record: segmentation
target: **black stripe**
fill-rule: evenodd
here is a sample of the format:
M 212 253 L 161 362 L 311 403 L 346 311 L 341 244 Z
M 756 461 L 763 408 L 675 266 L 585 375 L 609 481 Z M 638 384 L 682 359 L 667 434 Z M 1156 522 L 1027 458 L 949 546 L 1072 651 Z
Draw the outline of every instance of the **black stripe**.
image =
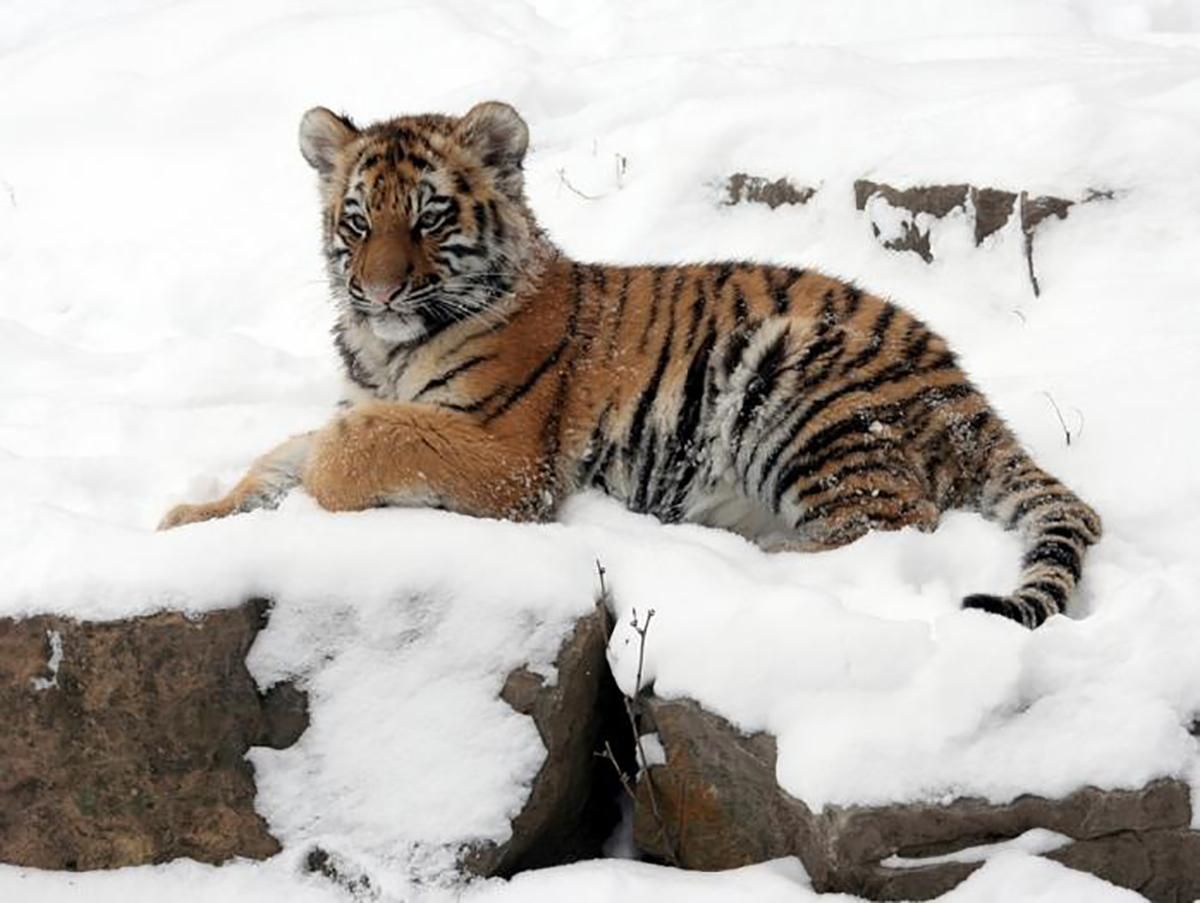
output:
M 735 284 L 734 289 L 734 303 L 735 323 L 740 326 L 748 325 L 750 320 L 749 310 L 746 297 L 740 285 Z
M 1057 492 L 1047 492 L 1027 498 L 1018 503 L 1007 523 L 1008 529 L 1014 529 L 1029 514 L 1038 509 L 1052 505 L 1066 503 L 1070 493 L 1062 486 Z
M 863 509 L 864 498 L 857 496 L 848 496 L 833 499 L 825 503 L 807 508 L 797 517 L 793 527 L 797 527 L 827 518 L 835 512 L 847 509 Z M 863 510 L 864 515 L 870 525 L 900 526 L 904 520 L 903 515 L 887 515 L 877 511 L 867 512 Z M 885 490 L 879 490 L 870 499 L 895 500 L 895 494 Z
M 650 315 L 643 333 L 639 342 L 639 351 L 645 351 L 651 333 L 657 321 L 659 305 L 661 300 L 662 284 L 665 268 L 661 267 L 653 267 L 650 304 Z
M 716 320 L 710 318 L 699 348 L 691 361 L 684 381 L 682 401 L 677 420 L 674 442 L 668 469 L 674 480 L 674 491 L 663 512 L 669 521 L 680 520 L 682 505 L 688 494 L 698 466 L 698 455 L 694 446 L 703 411 L 712 389 L 710 359 L 717 340 Z
M 620 337 L 620 331 L 622 326 L 628 298 L 628 294 L 633 272 L 631 268 L 623 268 L 622 273 L 622 281 L 618 292 L 615 322 L 610 333 L 609 344 L 607 356 L 610 360 L 614 356 Z
M 863 474 L 887 474 L 893 476 L 905 476 L 902 467 L 890 460 L 871 459 L 842 467 L 832 474 L 810 482 L 804 487 L 793 492 L 792 498 L 803 498 L 829 491 L 839 491 L 842 487 L 842 481 L 850 477 Z M 879 446 L 871 446 L 872 450 L 877 450 Z M 843 451 L 842 457 L 847 457 Z
M 696 338 L 700 323 L 707 309 L 707 294 L 704 282 L 693 280 L 692 284 L 695 292 L 690 309 L 690 317 L 688 331 L 683 346 L 684 353 L 691 349 Z
M 348 378 L 360 386 L 374 392 L 379 389 L 379 385 L 370 378 L 369 372 L 361 363 L 351 348 L 347 345 L 341 324 L 339 323 L 334 326 L 333 333 L 335 346 L 343 363 Z
M 799 480 L 809 480 L 815 476 L 829 463 L 837 459 L 848 459 L 857 454 L 878 452 L 885 447 L 878 439 L 873 437 L 868 441 L 849 444 L 827 450 L 821 453 L 813 454 L 804 457 L 794 456 L 790 458 L 786 467 L 781 474 L 776 488 L 781 498 Z
M 729 262 L 725 262 L 718 265 L 713 284 L 714 293 L 719 297 L 725 285 L 734 273 L 734 264 Z
M 1040 564 L 1045 564 L 1061 567 L 1071 574 L 1073 579 L 1078 580 L 1081 574 L 1081 559 L 1077 550 L 1065 541 L 1057 538 L 1053 538 L 1038 541 L 1024 556 L 1022 560 L 1023 566 L 1027 568 Z
M 810 373 L 791 393 L 791 399 L 783 409 L 776 414 L 768 431 L 759 437 L 758 449 L 765 448 L 767 440 L 789 424 L 791 420 L 811 399 L 811 391 L 824 382 L 836 367 L 843 351 L 844 335 L 840 330 L 831 337 L 814 342 L 807 347 L 804 354 L 791 368 L 803 373 L 816 360 L 828 352 L 834 352 L 817 371 Z M 774 446 L 766 466 L 769 471 L 786 447 L 786 444 Z M 749 466 L 742 478 L 748 491 Z M 757 449 L 750 460 L 757 456 Z
M 499 386 L 487 395 L 468 404 L 446 403 L 444 407 L 468 413 L 480 412 L 508 392 L 508 396 L 500 405 L 499 409 L 490 412 L 484 420 L 488 422 L 510 408 L 531 389 L 546 371 L 558 361 L 567 345 L 565 337 L 542 361 L 531 373 L 521 385 L 509 391 L 506 386 Z
M 1068 595 L 1068 591 L 1063 586 L 1048 580 L 1036 580 L 1022 585 L 1021 591 L 1028 590 L 1039 591 L 1052 598 L 1059 610 L 1064 610 Z
M 610 447 L 610 443 L 604 441 L 607 435 L 608 423 L 613 407 L 611 399 L 602 410 L 584 447 L 585 451 L 581 457 L 576 470 L 576 484 L 581 487 L 585 487 L 590 484 L 598 471 L 596 466 L 602 456 Z
M 742 360 L 742 356 L 750 342 L 750 337 L 747 331 L 739 329 L 730 336 L 722 357 L 722 371 L 726 377 L 730 376 Z
M 717 339 L 716 322 L 710 319 L 701 345 L 693 356 L 686 374 L 682 391 L 682 399 L 675 437 L 676 444 L 680 449 L 687 450 L 693 439 L 699 423 L 704 401 L 709 391 L 709 370 L 710 358 Z
M 777 270 L 772 268 L 764 270 L 763 274 L 767 289 L 772 298 L 776 313 L 781 314 L 787 313 L 790 307 L 790 289 L 805 276 L 805 270 Z
M 479 364 L 495 358 L 495 354 L 487 354 L 474 356 L 462 362 L 429 381 L 412 397 L 414 401 L 426 393 L 447 384 L 457 376 Z
M 660 351 L 651 378 L 639 398 L 631 423 L 626 448 L 627 454 L 632 455 L 637 451 L 648 414 L 664 375 L 671 352 L 674 335 L 675 324 L 673 314 L 669 319 L 666 335 L 660 347 Z
M 848 320 L 852 319 L 859 309 L 863 296 L 863 292 L 851 283 L 847 283 L 844 289 L 844 293 L 847 304 L 843 314 L 843 319 Z
M 648 512 L 647 496 L 648 496 L 650 480 L 653 474 L 657 456 L 656 451 L 657 445 L 655 431 L 651 429 L 646 447 L 638 456 L 638 461 L 641 465 L 638 475 L 638 482 L 630 503 L 632 510 L 640 512 Z
M 843 365 L 842 372 L 847 374 L 861 366 L 868 363 L 880 354 L 884 346 L 884 338 L 896 315 L 897 310 L 893 305 L 885 304 L 876 318 L 871 331 L 871 337 L 866 347 Z
M 801 463 L 816 449 L 829 447 L 839 440 L 851 435 L 869 433 L 869 421 L 865 418 L 853 415 L 848 418 L 830 425 L 817 432 L 797 450 L 790 463 L 779 475 L 772 494 L 772 509 L 778 513 L 784 492 L 797 481 L 793 472 L 804 466 Z M 770 470 L 766 468 L 760 476 L 759 487 L 760 495 L 770 474 Z
M 504 239 L 506 232 L 502 216 L 494 199 L 490 199 L 487 203 L 487 208 L 491 219 L 493 238 L 496 243 L 501 243 Z
M 848 394 L 860 392 L 871 394 L 887 383 L 902 381 L 915 376 L 923 376 L 953 366 L 953 361 L 940 360 L 928 368 L 914 369 L 906 362 L 890 365 L 867 379 L 843 384 L 836 389 L 814 400 L 803 410 L 789 429 L 786 439 L 774 448 L 760 475 L 757 491 L 761 493 L 773 467 L 783 449 L 791 445 L 807 425 L 822 411 L 834 402 Z M 861 412 L 855 412 L 850 419 L 858 418 Z M 948 392 L 952 387 L 935 387 Z M 864 404 L 869 406 L 872 400 L 868 399 Z
M 1067 524 L 1059 524 L 1039 527 L 1038 536 L 1051 537 L 1059 537 L 1064 539 L 1077 541 L 1084 544 L 1088 544 L 1086 538 L 1081 532 L 1078 527 Z
M 437 249 L 438 255 L 447 254 L 457 259 L 467 257 L 480 257 L 484 256 L 488 253 L 488 249 L 484 246 L 440 245 Z
M 733 429 L 735 449 L 738 444 L 756 409 L 766 400 L 777 385 L 787 350 L 787 342 L 790 336 L 790 326 L 784 328 L 767 348 L 760 359 L 743 395 L 742 404 L 735 418 Z
M 1031 628 L 1035 628 L 1044 622 L 1051 612 L 1046 602 L 1037 595 L 1022 596 L 1018 593 L 1014 601 L 1021 614 L 1021 623 Z
M 561 424 L 566 407 L 567 394 L 576 363 L 581 355 L 586 357 L 594 335 L 588 334 L 584 339 L 576 353 L 570 356 L 563 368 L 559 372 L 554 396 L 549 409 L 549 414 L 543 426 L 541 435 L 544 461 L 557 462 L 562 439 Z M 574 262 L 571 269 L 572 279 L 572 289 L 571 307 L 565 327 L 564 345 L 569 346 L 577 337 L 579 316 L 584 296 L 584 267 Z M 555 476 L 559 468 L 551 466 Z

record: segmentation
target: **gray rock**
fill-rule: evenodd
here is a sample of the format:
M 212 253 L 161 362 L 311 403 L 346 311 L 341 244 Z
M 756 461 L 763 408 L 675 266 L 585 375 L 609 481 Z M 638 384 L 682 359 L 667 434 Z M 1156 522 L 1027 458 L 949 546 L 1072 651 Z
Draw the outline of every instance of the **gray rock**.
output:
M 546 759 L 534 780 L 528 800 L 512 824 L 513 836 L 502 845 L 487 844 L 470 851 L 463 864 L 470 873 L 483 876 L 506 876 L 525 869 L 563 863 L 596 855 L 617 814 L 602 812 L 607 801 L 595 792 L 598 785 L 609 785 L 604 762 L 595 755 L 606 710 L 621 699 L 606 666 L 605 652 L 611 627 L 606 610 L 599 604 L 592 613 L 579 620 L 556 657 L 557 681 L 551 686 L 523 667 L 510 673 L 500 696 L 517 711 L 532 716 L 547 751 Z
M 971 863 L 945 863 L 905 869 L 884 867 L 881 862 L 894 854 L 915 859 L 1009 838 L 1040 827 L 1067 835 L 1076 841 L 1048 856 L 1165 903 L 1194 899 L 1200 892 L 1200 833 L 1190 831 L 1190 788 L 1178 780 L 1157 780 L 1139 790 L 1104 791 L 1088 787 L 1057 801 L 1027 795 L 1003 806 L 976 799 L 959 799 L 948 805 L 912 804 L 876 807 L 831 807 L 818 815 L 779 788 L 775 779 L 776 750 L 774 739 L 765 733 L 747 736 L 691 701 L 664 701 L 650 697 L 642 700 L 666 750 L 667 764 L 654 767 L 639 781 L 634 840 L 647 852 L 690 868 L 722 870 L 791 854 L 801 858 L 818 891 L 852 893 L 879 900 L 930 899 L 954 887 L 979 866 Z M 654 819 L 649 793 L 652 780 L 663 822 Z

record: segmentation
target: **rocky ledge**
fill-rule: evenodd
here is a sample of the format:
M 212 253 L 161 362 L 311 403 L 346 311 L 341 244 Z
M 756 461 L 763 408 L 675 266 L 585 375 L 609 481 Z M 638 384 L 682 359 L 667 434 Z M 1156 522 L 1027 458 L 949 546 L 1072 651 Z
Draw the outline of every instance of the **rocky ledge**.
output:
M 634 835 L 639 848 L 684 867 L 709 870 L 731 868 L 784 856 L 797 856 L 803 862 L 817 890 L 851 893 L 879 900 L 928 900 L 955 887 L 982 863 L 947 861 L 946 853 L 1013 838 L 1037 827 L 1068 836 L 1070 842 L 1045 855 L 1068 866 L 1089 872 L 1162 903 L 1180 903 L 1200 898 L 1200 832 L 1191 831 L 1190 787 L 1177 780 L 1158 780 L 1139 790 L 1103 791 L 1088 787 L 1057 801 L 1026 795 L 1005 806 L 974 799 L 959 799 L 947 805 L 909 804 L 878 807 L 832 807 L 818 814 L 779 788 L 775 779 L 776 750 L 774 738 L 766 734 L 743 735 L 725 721 L 687 700 L 668 701 L 651 698 L 641 700 L 649 725 L 658 732 L 667 760 L 651 767 L 639 783 Z
M 1045 855 L 1166 903 L 1200 898 L 1200 833 L 1191 831 L 1190 788 L 1176 780 L 1158 780 L 1136 791 L 1081 790 L 1060 801 L 1024 796 L 1003 807 L 963 798 L 950 804 L 833 808 L 817 813 L 779 788 L 775 781 L 776 742 L 767 734 L 745 735 L 692 701 L 643 697 L 631 708 L 643 731 L 656 731 L 665 755 L 634 779 L 632 722 L 604 661 L 611 626 L 602 607 L 580 620 L 559 651 L 553 684 L 522 668 L 511 673 L 500 696 L 510 705 L 533 719 L 547 752 L 509 841 L 470 847 L 460 861 L 466 873 L 498 875 L 595 856 L 618 819 L 621 771 L 634 801 L 634 841 L 647 856 L 692 869 L 724 869 L 794 854 L 803 862 L 817 890 L 848 892 L 880 900 L 929 899 L 957 885 L 979 864 L 944 854 L 1045 828 L 1068 838 Z M 280 847 L 254 809 L 254 774 L 244 755 L 250 746 L 287 747 L 308 725 L 305 694 L 288 684 L 261 693 L 245 667 L 245 654 L 269 615 L 269 603 L 258 600 L 196 618 L 172 612 L 102 624 L 49 616 L 0 620 L 0 786 L 0 862 L 51 869 L 109 868 L 189 857 L 208 862 L 272 856 Z M 315 848 L 312 868 L 338 881 L 338 873 Z

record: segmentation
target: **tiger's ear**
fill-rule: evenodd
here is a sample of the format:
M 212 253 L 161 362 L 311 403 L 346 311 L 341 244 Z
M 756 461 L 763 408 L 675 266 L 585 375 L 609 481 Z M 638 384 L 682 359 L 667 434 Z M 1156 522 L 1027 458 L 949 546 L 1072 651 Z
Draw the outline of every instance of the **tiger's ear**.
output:
M 519 171 L 528 146 L 529 134 L 526 124 L 514 108 L 502 102 L 491 101 L 478 104 L 462 117 L 457 127 L 457 134 L 461 142 L 477 152 L 485 166 L 495 169 L 503 176 L 515 175 L 519 185 Z
M 299 135 L 300 149 L 306 161 L 324 177 L 332 172 L 339 152 L 359 134 L 352 122 L 347 118 L 338 115 L 323 107 L 314 107 L 305 113 L 300 124 Z

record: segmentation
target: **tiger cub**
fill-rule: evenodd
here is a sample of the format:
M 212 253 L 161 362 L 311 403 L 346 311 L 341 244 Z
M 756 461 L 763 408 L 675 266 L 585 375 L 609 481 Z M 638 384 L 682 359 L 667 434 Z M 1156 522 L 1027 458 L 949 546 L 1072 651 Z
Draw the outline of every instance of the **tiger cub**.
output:
M 810 550 L 839 547 L 872 530 L 933 529 L 947 508 L 970 508 L 1026 535 L 1020 584 L 1011 595 L 971 595 L 963 602 L 1034 627 L 1064 608 L 1079 578 L 1085 550 L 1102 535 L 1097 513 L 1034 463 L 960 368 L 946 342 L 902 308 L 814 270 L 735 262 L 673 266 L 611 266 L 569 260 L 542 232 L 524 198 L 523 168 L 528 129 L 513 107 L 490 101 L 459 118 L 428 114 L 395 118 L 362 128 L 322 107 L 307 112 L 300 126 L 300 150 L 319 176 L 326 266 L 338 313 L 333 335 L 350 387 L 343 410 L 324 428 L 288 440 L 259 460 L 226 497 L 207 504 L 177 506 L 161 522 L 164 528 L 274 505 L 298 484 L 331 512 L 386 505 L 435 506 L 473 515 L 534 521 L 552 518 L 565 495 L 592 486 L 666 522 L 688 521 L 734 529 L 769 546 Z

